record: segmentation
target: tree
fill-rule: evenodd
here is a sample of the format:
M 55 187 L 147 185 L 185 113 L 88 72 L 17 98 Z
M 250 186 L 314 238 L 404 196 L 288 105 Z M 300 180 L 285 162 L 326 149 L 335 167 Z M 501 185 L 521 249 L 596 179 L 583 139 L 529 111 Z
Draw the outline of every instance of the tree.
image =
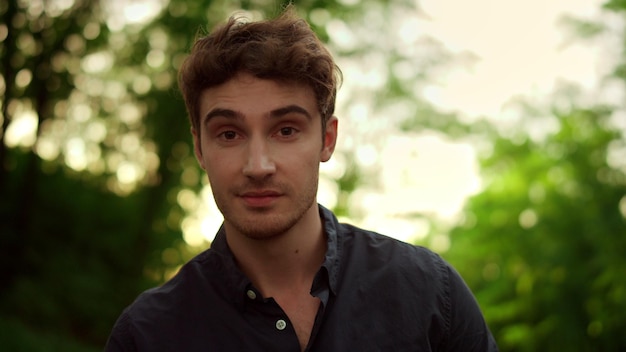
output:
M 13 350 L 100 350 L 117 316 L 143 290 L 161 283 L 172 275 L 182 263 L 201 249 L 187 246 L 180 225 L 189 210 L 181 207 L 180 196 L 198 192 L 203 186 L 201 173 L 193 156 L 184 104 L 176 89 L 176 71 L 190 47 L 195 33 L 204 33 L 236 9 L 244 9 L 255 18 L 275 15 L 287 1 L 271 4 L 265 1 L 224 1 L 220 0 L 147 2 L 139 7 L 120 7 L 124 2 L 91 0 L 59 1 L 28 1 L 11 0 L 0 3 L 0 88 L 2 92 L 0 146 L 0 260 L 6 273 L 0 298 L 0 331 L 0 346 Z M 299 12 L 308 17 L 322 38 L 329 39 L 324 26 L 330 13 L 356 17 L 366 7 L 337 1 L 310 0 L 298 3 Z
M 471 199 L 464 212 L 462 223 L 450 232 L 451 247 L 446 256 L 460 271 L 477 296 L 502 351 L 570 350 L 587 351 L 626 349 L 626 341 L 622 331 L 626 321 L 622 313 L 626 308 L 626 257 L 626 133 L 623 122 L 624 105 L 584 104 L 575 87 L 567 86 L 558 91 L 545 108 L 536 103 L 522 102 L 524 112 L 515 130 L 502 134 L 486 129 L 493 146 L 482 158 L 482 170 L 486 183 L 483 191 Z M 605 24 L 573 20 L 585 38 L 601 35 L 610 29 Z M 605 80 L 624 86 L 624 50 L 613 75 Z M 623 15 L 626 5 L 623 1 L 608 1 L 605 7 Z M 539 136 L 528 133 L 530 126 L 543 127 Z

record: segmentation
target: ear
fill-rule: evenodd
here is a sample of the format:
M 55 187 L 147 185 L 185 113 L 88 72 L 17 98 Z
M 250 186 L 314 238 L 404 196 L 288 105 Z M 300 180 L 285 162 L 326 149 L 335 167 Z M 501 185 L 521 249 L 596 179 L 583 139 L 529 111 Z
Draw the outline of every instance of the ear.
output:
M 324 132 L 323 141 L 324 144 L 321 153 L 321 161 L 324 162 L 328 161 L 331 157 L 335 149 L 337 139 L 338 125 L 338 120 L 336 116 L 331 116 L 326 123 L 326 128 Z
M 202 169 L 206 170 L 204 163 L 201 146 L 201 143 L 200 138 L 197 131 L 192 127 L 191 129 L 191 133 L 193 137 L 194 151 L 194 153 Z

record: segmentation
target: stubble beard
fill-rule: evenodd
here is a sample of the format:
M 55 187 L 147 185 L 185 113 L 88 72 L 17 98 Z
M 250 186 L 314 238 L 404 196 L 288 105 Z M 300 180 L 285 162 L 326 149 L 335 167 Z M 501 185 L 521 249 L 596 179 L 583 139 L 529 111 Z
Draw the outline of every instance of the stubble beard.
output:
M 265 209 L 254 210 L 248 209 L 243 211 L 237 210 L 233 203 L 226 198 L 238 193 L 240 189 L 249 189 L 253 187 L 261 188 L 268 187 L 264 184 L 254 184 L 254 186 L 244 186 L 237 188 L 232 192 L 228 192 L 224 195 L 217 192 L 213 192 L 215 201 L 218 208 L 224 217 L 226 223 L 230 225 L 239 233 L 248 238 L 256 240 L 268 240 L 280 236 L 288 231 L 296 225 L 305 215 L 308 210 L 316 204 L 316 198 L 318 185 L 315 178 L 308 182 L 306 187 L 302 193 L 295 198 L 295 202 L 289 205 L 287 210 Z M 279 189 L 287 197 L 294 194 L 293 190 L 285 184 L 280 184 L 272 183 L 271 189 Z

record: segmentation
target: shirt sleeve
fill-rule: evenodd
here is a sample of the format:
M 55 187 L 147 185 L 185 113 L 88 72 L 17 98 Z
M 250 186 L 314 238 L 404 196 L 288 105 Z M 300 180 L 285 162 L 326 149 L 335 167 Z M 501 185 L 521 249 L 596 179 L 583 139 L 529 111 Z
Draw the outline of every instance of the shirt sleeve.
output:
M 133 352 L 137 351 L 132 334 L 132 323 L 128 312 L 125 310 L 118 319 L 113 328 L 104 350 L 106 352 Z
M 456 270 L 448 265 L 447 268 L 448 273 L 449 295 L 449 324 L 448 335 L 445 339 L 446 343 L 443 345 L 445 351 L 490 352 L 497 352 L 498 348 L 494 339 L 487 325 L 477 302 L 475 298 L 470 290 Z

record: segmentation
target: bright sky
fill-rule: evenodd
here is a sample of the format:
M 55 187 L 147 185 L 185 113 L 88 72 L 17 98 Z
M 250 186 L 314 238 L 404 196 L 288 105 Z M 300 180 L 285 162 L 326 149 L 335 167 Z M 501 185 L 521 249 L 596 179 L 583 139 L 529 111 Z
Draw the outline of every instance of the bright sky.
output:
M 437 77 L 438 84 L 426 90 L 426 98 L 443 110 L 456 111 L 468 116 L 486 115 L 494 119 L 501 115 L 506 101 L 516 95 L 540 97 L 551 93 L 559 79 L 577 83 L 591 90 L 602 73 L 598 69 L 598 50 L 568 40 L 571 36 L 558 24 L 563 15 L 570 15 L 591 19 L 599 12 L 601 0 L 420 0 L 419 4 L 423 14 L 416 22 L 419 34 L 432 36 L 443 43 L 447 49 L 455 53 L 470 52 L 480 58 L 474 66 L 451 69 L 444 77 Z M 440 219 L 454 219 L 459 213 L 468 197 L 480 190 L 481 185 L 475 152 L 470 146 L 454 142 L 437 135 L 418 135 L 381 131 L 380 134 L 390 133 L 381 148 L 371 151 L 369 146 L 364 147 L 376 160 L 376 168 L 380 170 L 381 181 L 379 189 L 358 190 L 353 196 L 352 204 L 363 211 L 360 218 L 346 220 L 405 241 L 422 240 L 429 230 L 428 224 L 413 214 L 419 214 Z M 445 235 L 428 238 L 426 244 L 437 251 L 445 251 L 449 244 Z M 348 118 L 348 131 L 364 124 L 360 120 L 351 125 Z M 367 81 L 367 76 L 351 77 L 358 81 Z M 351 69 L 347 68 L 345 80 L 350 80 Z M 382 120 L 389 116 L 376 116 Z M 345 127 L 340 133 L 346 133 Z
M 471 72 L 453 72 L 447 80 L 447 86 L 430 92 L 430 99 L 444 108 L 458 109 L 466 113 L 493 115 L 498 114 L 503 103 L 516 94 L 545 94 L 551 92 L 557 79 L 565 79 L 578 82 L 587 87 L 593 86 L 598 78 L 597 51 L 583 45 L 569 42 L 569 37 L 563 28 L 557 25 L 562 15 L 573 15 L 590 19 L 598 13 L 604 0 L 478 0 L 466 1 L 444 0 L 420 0 L 419 4 L 430 19 L 424 23 L 423 30 L 442 41 L 448 48 L 459 52 L 467 50 L 477 54 L 480 60 Z

